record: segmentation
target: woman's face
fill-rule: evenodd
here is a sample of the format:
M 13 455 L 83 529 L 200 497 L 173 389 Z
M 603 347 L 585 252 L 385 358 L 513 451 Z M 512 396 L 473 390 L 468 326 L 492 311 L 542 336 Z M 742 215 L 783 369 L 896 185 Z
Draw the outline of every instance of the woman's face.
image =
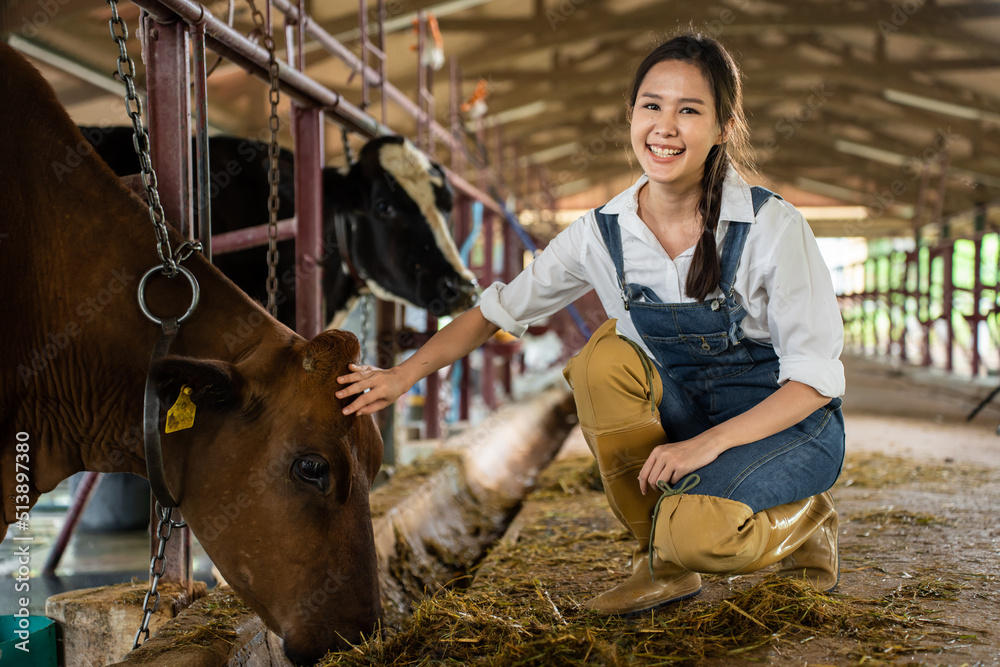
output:
M 631 128 L 632 147 L 640 163 L 651 182 L 669 186 L 671 190 L 683 191 L 700 185 L 706 158 L 711 148 L 723 140 L 715 111 L 715 100 L 706 78 L 695 64 L 676 60 L 667 60 L 656 64 L 648 72 L 640 85 L 632 115 Z

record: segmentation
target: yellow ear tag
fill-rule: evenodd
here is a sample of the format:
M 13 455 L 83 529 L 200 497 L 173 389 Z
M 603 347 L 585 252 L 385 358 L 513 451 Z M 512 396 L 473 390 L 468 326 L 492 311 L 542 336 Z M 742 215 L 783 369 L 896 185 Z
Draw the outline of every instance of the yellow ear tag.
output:
M 191 387 L 184 385 L 174 405 L 168 410 L 165 428 L 165 433 L 169 433 L 190 428 L 193 426 L 196 407 L 190 398 L 192 391 Z

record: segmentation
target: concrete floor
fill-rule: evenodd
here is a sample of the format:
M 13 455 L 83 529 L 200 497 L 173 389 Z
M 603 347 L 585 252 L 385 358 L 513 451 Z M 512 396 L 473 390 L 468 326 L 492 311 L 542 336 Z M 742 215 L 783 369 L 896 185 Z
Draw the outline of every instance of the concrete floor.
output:
M 845 356 L 849 388 L 844 403 L 849 451 L 877 451 L 885 454 L 910 456 L 915 459 L 971 462 L 1000 468 L 1000 439 L 995 432 L 1000 421 L 1000 397 L 971 423 L 964 423 L 965 417 L 994 386 L 988 382 L 971 383 L 917 370 L 900 371 L 870 360 Z M 32 512 L 31 589 L 30 612 L 43 615 L 45 597 L 62 591 L 129 581 L 134 577 L 143 580 L 148 577 L 149 541 L 146 529 L 116 533 L 76 533 L 55 577 L 40 577 L 40 571 L 59 529 L 69 497 L 68 486 L 62 485 L 54 492 L 45 496 Z M 11 534 L 0 546 L 0 615 L 14 613 L 18 604 L 13 579 L 17 566 Z M 214 585 L 210 562 L 195 542 L 195 577 Z M 432 450 L 431 441 L 414 441 L 401 458 L 408 460 Z M 569 453 L 586 448 L 581 438 L 571 438 L 564 449 Z

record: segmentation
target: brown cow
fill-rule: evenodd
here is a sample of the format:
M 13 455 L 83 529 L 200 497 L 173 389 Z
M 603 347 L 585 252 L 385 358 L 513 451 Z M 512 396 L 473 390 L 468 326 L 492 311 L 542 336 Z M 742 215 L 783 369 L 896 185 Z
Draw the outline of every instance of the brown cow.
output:
M 286 654 L 295 661 L 313 661 L 330 649 L 372 631 L 381 617 L 368 491 L 381 462 L 382 440 L 371 418 L 344 417 L 333 391 L 335 378 L 360 351 L 354 335 L 332 330 L 307 341 L 271 318 L 198 254 L 185 263 L 201 284 L 201 304 L 183 325 L 169 356 L 153 367 L 163 403 L 173 404 L 182 385 L 192 386 L 196 413 L 193 427 L 162 436 L 167 481 L 186 519 L 232 587 L 284 641 Z M 136 294 L 140 276 L 159 263 L 147 211 L 91 151 L 46 82 L 15 50 L 0 42 L 0 283 L 3 287 L 3 321 L 0 325 L 0 494 L 0 539 L 18 518 L 18 505 L 29 505 L 64 478 L 80 470 L 146 473 L 141 426 L 143 390 L 153 344 L 161 331 L 140 312 Z M 160 316 L 180 315 L 191 302 L 186 279 L 154 278 L 147 292 L 148 308 Z M 26 488 L 15 478 L 27 466 L 31 478 Z M 181 239 L 171 232 L 175 249 Z

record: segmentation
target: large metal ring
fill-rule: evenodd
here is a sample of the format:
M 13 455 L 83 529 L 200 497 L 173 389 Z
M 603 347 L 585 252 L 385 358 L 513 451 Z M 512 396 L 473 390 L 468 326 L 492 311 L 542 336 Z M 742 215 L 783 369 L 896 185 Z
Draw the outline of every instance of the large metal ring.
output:
M 145 316 L 154 323 L 162 326 L 163 320 L 155 316 L 149 309 L 145 302 L 144 295 L 145 286 L 149 278 L 157 273 L 162 273 L 163 267 L 158 265 L 145 273 L 140 282 L 138 288 L 138 301 L 140 308 Z M 200 286 L 196 278 L 188 269 L 181 265 L 177 266 L 178 271 L 186 277 L 192 288 L 192 300 L 190 305 L 186 312 L 177 319 L 178 324 L 184 321 L 193 313 L 197 306 L 200 298 Z

